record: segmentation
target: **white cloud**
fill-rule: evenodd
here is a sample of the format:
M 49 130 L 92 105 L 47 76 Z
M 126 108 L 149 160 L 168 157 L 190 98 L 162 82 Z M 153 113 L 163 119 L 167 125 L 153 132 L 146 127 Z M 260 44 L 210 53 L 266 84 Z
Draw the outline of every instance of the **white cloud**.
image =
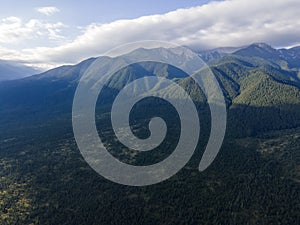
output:
M 32 43 L 38 39 L 48 39 L 54 41 L 59 41 L 65 38 L 60 34 L 62 28 L 67 27 L 63 23 L 59 22 L 55 23 L 50 23 L 36 19 L 32 19 L 24 23 L 20 18 L 14 17 L 9 17 L 1 20 L 0 23 L 0 44 L 19 44 L 26 41 L 30 40 Z
M 31 30 L 25 27 L 22 27 L 22 24 L 21 19 L 20 19 L 16 17 L 7 17 L 9 18 L 4 18 L 0 23 L 0 43 L 11 43 L 21 39 L 29 35 L 30 31 Z
M 82 34 L 69 43 L 52 48 L 46 47 L 27 48 L 10 55 L 6 58 L 16 59 L 20 56 L 29 63 L 37 65 L 55 65 L 65 63 L 74 63 L 91 56 L 96 56 L 120 44 L 148 39 L 169 41 L 185 45 L 194 46 L 198 48 L 212 48 L 222 46 L 239 46 L 249 44 L 253 42 L 266 42 L 274 46 L 290 46 L 300 43 L 300 17 L 299 12 L 300 4 L 300 0 L 274 0 L 271 2 L 268 0 L 229 0 L 220 2 L 212 2 L 206 5 L 187 9 L 180 9 L 166 14 L 158 15 L 146 16 L 130 20 L 119 20 L 111 23 L 103 24 L 94 23 L 86 27 Z M 20 23 L 15 19 L 11 19 L 11 24 Z
M 36 8 L 36 12 L 37 10 L 38 12 L 43 14 L 49 16 L 60 11 L 58 8 L 51 6 L 47 7 L 42 7 Z

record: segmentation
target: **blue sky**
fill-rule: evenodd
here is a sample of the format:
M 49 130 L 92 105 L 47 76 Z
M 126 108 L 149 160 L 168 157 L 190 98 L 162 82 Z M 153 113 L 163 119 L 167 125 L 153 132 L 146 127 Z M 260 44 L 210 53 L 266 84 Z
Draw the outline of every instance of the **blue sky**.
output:
M 63 64 L 71 64 L 76 63 L 86 58 L 97 56 L 115 46 L 129 42 L 139 41 L 149 39 L 168 41 L 201 49 L 229 46 L 239 46 L 259 42 L 266 42 L 276 47 L 288 47 L 300 44 L 300 19 L 299 12 L 300 0 L 273 0 L 271 5 L 269 0 L 223 0 L 218 1 L 200 0 L 133 0 L 129 1 L 113 0 L 88 0 L 84 1 L 68 0 L 29 0 L 25 1 L 11 0 L 9 1 L 1 1 L 0 14 L 0 59 L 16 61 L 29 65 L 46 69 Z
M 63 35 L 72 39 L 82 31 L 78 27 L 83 28 L 93 23 L 99 23 L 97 24 L 107 23 L 122 19 L 132 19 L 149 15 L 166 13 L 177 9 L 194 7 L 208 3 L 211 0 L 190 0 L 186 1 L 180 0 L 167 1 L 163 0 L 132 0 L 128 1 L 120 0 L 88 0 L 84 1 L 68 0 L 27 0 L 25 1 L 12 0 L 1 2 L 0 13 L 1 17 L 5 18 L 13 16 L 21 19 L 24 21 L 29 21 L 32 19 L 36 19 L 53 23 L 59 21 L 63 23 L 67 26 L 63 31 Z M 20 48 L 35 46 L 43 43 L 43 46 L 54 46 L 56 43 L 48 42 L 44 39 L 46 41 L 37 40 L 33 43 L 18 43 Z M 52 16 L 45 15 L 35 10 L 42 7 L 54 7 L 58 9 L 58 11 L 50 15 Z
M 210 2 L 209 0 L 149 0 L 131 0 L 127 1 L 121 0 L 88 0 L 84 1 L 68 0 L 29 0 L 23 1 L 15 0 L 1 1 L 0 13 L 1 17 L 17 16 L 23 19 L 30 19 L 34 17 L 39 18 L 43 17 L 33 9 L 40 7 L 55 6 L 61 11 L 52 17 L 56 19 L 56 20 L 63 21 L 68 24 L 76 26 L 85 26 L 93 22 L 102 23 L 113 22 L 111 21 L 122 19 L 131 19 L 146 15 L 161 14 L 181 8 L 187 8 L 204 4 Z

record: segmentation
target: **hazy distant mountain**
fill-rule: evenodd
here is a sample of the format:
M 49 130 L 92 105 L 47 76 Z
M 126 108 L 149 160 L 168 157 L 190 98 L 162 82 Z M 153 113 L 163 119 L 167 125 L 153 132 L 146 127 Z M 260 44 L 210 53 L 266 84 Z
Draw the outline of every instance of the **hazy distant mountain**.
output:
M 0 60 L 0 81 L 9 80 L 13 80 L 21 78 L 35 74 L 40 73 L 41 71 L 21 64 L 10 61 Z
M 236 51 L 237 51 L 243 47 L 219 47 L 221 48 L 217 48 L 209 50 L 201 51 L 197 51 L 197 52 L 203 61 L 208 62 L 212 60 L 219 59 L 224 56 L 228 54 L 230 54 Z

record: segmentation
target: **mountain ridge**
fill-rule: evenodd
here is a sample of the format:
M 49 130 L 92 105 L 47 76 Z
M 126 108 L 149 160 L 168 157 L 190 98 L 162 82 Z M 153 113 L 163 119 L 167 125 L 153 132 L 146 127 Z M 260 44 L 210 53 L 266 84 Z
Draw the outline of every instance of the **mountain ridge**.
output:
M 268 129 L 272 129 L 289 128 L 288 124 L 300 125 L 300 114 L 298 118 L 298 108 L 299 101 L 297 101 L 300 90 L 300 80 L 298 76 L 298 68 L 291 68 L 283 66 L 284 64 L 288 65 L 290 63 L 281 58 L 277 61 L 265 56 L 271 53 L 275 54 L 274 58 L 278 59 L 283 50 L 278 50 L 274 49 L 268 45 L 260 43 L 256 43 L 231 54 L 227 54 L 209 64 L 217 79 L 223 92 L 229 111 L 239 106 L 243 108 L 250 118 L 254 116 L 258 119 L 259 110 L 252 111 L 252 107 L 258 107 L 260 103 L 262 107 L 281 108 L 287 103 L 291 106 L 288 111 L 279 111 L 275 110 L 274 118 L 285 118 L 284 121 L 272 122 L 272 117 L 268 120 L 271 125 Z M 55 108 L 55 112 L 64 111 L 70 112 L 73 98 L 78 82 L 89 66 L 95 62 L 96 58 L 91 58 L 72 66 L 64 66 L 53 69 L 40 74 L 19 80 L 10 81 L 0 84 L 0 104 L 5 111 L 16 112 L 20 109 L 29 110 L 35 107 L 50 113 Z M 129 82 L 127 79 L 136 77 L 131 75 L 132 71 L 146 73 L 144 68 L 152 68 L 149 73 L 153 73 L 160 74 L 164 76 L 170 72 L 177 71 L 168 66 L 166 67 L 153 64 L 149 67 L 145 66 L 142 70 L 132 67 L 130 70 L 125 68 L 117 73 L 117 75 L 108 85 L 111 92 L 107 92 L 108 99 L 111 94 L 115 95 L 123 86 Z M 196 86 L 182 77 L 179 83 L 191 93 L 197 93 Z M 139 51 L 154 54 L 168 54 L 166 50 L 147 50 L 144 49 L 133 52 L 135 58 L 139 58 Z M 263 124 L 252 122 L 247 129 L 259 131 L 264 130 Z M 122 58 L 108 58 L 103 61 L 106 61 L 107 65 L 111 65 Z M 202 104 L 206 103 L 203 95 L 198 97 L 194 97 Z M 239 113 L 235 116 L 240 123 L 244 118 Z M 289 93 L 293 102 L 285 102 L 288 98 Z M 276 95 L 271 95 L 274 90 L 278 92 Z M 258 98 L 260 102 L 256 102 Z M 296 107 L 292 107 L 293 103 Z M 176 52 L 174 57 L 177 57 Z

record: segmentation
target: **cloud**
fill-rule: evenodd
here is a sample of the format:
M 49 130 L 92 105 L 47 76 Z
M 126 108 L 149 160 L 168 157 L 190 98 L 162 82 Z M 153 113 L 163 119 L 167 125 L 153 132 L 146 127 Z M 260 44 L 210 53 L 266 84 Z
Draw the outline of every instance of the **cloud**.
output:
M 63 23 L 59 22 L 55 23 L 50 23 L 42 21 L 36 19 L 32 19 L 24 23 L 20 18 L 16 17 L 8 17 L 0 20 L 0 44 L 19 44 L 26 41 L 31 40 L 32 43 L 38 39 L 57 41 L 64 39 L 64 38 L 60 33 L 62 28 L 67 27 Z
M 77 36 L 73 40 L 66 44 L 57 46 L 53 48 L 45 47 L 28 48 L 17 52 L 10 58 L 18 58 L 18 54 L 29 63 L 37 65 L 55 65 L 67 63 L 74 63 L 89 57 L 100 55 L 104 52 L 120 44 L 148 39 L 168 41 L 190 46 L 200 49 L 204 49 L 225 46 L 239 46 L 249 44 L 255 42 L 266 42 L 276 47 L 296 45 L 300 43 L 300 18 L 299 14 L 300 0 L 273 0 L 270 4 L 270 0 L 227 0 L 219 2 L 212 2 L 202 6 L 185 9 L 180 9 L 165 14 L 146 16 L 129 20 L 120 20 L 105 24 L 101 24 L 93 23 L 86 27 L 81 35 Z
M 51 6 L 47 7 L 42 7 L 36 8 L 36 12 L 37 10 L 38 12 L 43 14 L 49 16 L 60 11 L 58 8 Z
M 2 21 L 0 23 L 0 43 L 9 43 L 16 42 L 16 41 L 28 36 L 31 32 L 30 29 L 26 28 L 27 27 L 22 27 L 22 23 L 20 18 L 14 17 L 9 17 L 2 19 Z

